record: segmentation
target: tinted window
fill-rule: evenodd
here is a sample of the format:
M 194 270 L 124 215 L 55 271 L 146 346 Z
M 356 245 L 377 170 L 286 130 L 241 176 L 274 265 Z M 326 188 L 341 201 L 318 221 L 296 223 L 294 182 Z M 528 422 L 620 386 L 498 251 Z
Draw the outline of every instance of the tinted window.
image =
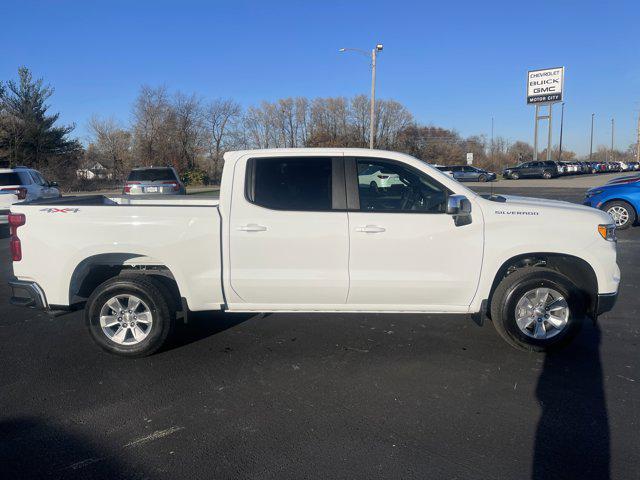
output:
M 127 181 L 173 181 L 177 180 L 172 169 L 168 168 L 154 168 L 152 169 L 147 169 L 133 170 L 129 175 Z
M 12 172 L 7 173 L 0 173 L 0 186 L 21 185 L 22 183 L 20 177 L 18 173 Z
M 332 162 L 331 158 L 276 158 L 272 159 L 253 159 L 253 189 L 248 188 L 248 196 L 250 200 L 259 205 L 269 208 L 285 210 L 330 210 L 332 206 L 332 194 L 331 190 L 332 180 L 331 166 Z
M 393 212 L 394 211 L 434 213 L 443 213 L 445 209 L 447 193 L 446 189 L 427 175 L 415 169 L 397 163 L 375 160 L 362 159 L 357 161 L 359 195 L 361 211 Z M 386 178 L 372 178 L 364 173 L 370 171 L 373 167 L 388 174 L 382 176 Z

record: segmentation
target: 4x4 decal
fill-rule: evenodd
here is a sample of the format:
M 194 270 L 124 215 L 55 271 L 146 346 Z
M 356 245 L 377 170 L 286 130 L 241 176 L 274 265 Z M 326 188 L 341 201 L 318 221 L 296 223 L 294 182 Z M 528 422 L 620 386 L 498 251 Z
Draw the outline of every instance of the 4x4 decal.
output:
M 41 212 L 52 213 L 76 213 L 80 211 L 80 209 L 78 208 L 44 208 L 40 210 Z

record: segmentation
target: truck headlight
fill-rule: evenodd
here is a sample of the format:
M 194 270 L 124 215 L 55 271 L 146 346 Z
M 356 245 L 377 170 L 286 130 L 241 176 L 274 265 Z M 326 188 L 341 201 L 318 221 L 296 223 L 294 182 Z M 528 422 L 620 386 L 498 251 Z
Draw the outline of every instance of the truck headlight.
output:
M 599 224 L 598 227 L 598 231 L 602 238 L 608 241 L 615 242 L 617 239 L 615 232 L 615 224 Z

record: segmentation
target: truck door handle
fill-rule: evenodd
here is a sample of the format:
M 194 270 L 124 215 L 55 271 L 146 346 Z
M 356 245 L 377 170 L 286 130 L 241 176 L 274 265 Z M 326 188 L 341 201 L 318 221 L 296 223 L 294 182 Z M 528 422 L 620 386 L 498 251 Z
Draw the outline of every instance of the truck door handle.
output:
M 255 224 L 249 224 L 238 227 L 237 230 L 242 231 L 251 232 L 255 232 L 266 231 L 267 227 L 261 225 Z
M 356 232 L 373 233 L 380 233 L 385 231 L 386 229 L 382 227 L 374 225 L 367 225 L 363 227 L 359 227 L 355 228 Z

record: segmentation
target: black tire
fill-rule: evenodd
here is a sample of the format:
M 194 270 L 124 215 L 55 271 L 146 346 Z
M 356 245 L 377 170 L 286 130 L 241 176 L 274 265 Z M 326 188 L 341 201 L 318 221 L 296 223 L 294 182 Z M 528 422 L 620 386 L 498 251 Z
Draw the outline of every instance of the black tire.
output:
M 548 170 L 544 170 L 542 174 L 542 177 L 545 179 L 551 179 L 553 177 L 553 173 L 552 172 Z
M 510 178 L 514 180 L 518 180 L 520 177 L 518 173 L 517 172 L 513 172 L 510 174 Z
M 616 200 L 607 202 L 600 208 L 607 213 L 611 209 L 615 207 L 619 209 L 627 210 L 627 221 L 620 225 L 616 220 L 616 229 L 623 230 L 628 228 L 632 225 L 636 223 L 637 219 L 637 213 L 632 205 L 627 202 L 620 200 Z
M 491 319 L 498 333 L 511 345 L 518 349 L 526 351 L 543 352 L 558 348 L 565 345 L 574 338 L 579 331 L 585 315 L 585 299 L 568 278 L 555 270 L 539 267 L 527 267 L 517 270 L 506 277 L 500 282 L 492 296 L 491 305 Z M 552 288 L 560 293 L 566 299 L 570 312 L 567 323 L 561 331 L 551 338 L 543 339 L 538 339 L 528 336 L 520 330 L 516 322 L 516 305 L 526 292 L 539 287 Z
M 176 302 L 168 288 L 156 279 L 140 274 L 136 275 L 126 274 L 108 280 L 97 287 L 88 299 L 85 309 L 85 321 L 92 338 L 101 348 L 110 353 L 126 357 L 141 357 L 149 355 L 155 352 L 163 346 L 169 337 L 173 329 L 176 313 L 175 309 Z M 120 344 L 109 338 L 100 325 L 100 313 L 104 304 L 114 296 L 127 294 L 135 296 L 143 301 L 149 308 L 152 319 L 150 329 L 145 338 L 138 343 L 126 345 Z
M 377 194 L 379 192 L 379 188 L 376 182 L 374 181 L 373 180 L 370 184 L 370 189 L 373 194 Z
M 478 177 L 478 182 L 483 182 L 483 183 L 487 181 L 487 179 L 486 175 L 482 174 Z

